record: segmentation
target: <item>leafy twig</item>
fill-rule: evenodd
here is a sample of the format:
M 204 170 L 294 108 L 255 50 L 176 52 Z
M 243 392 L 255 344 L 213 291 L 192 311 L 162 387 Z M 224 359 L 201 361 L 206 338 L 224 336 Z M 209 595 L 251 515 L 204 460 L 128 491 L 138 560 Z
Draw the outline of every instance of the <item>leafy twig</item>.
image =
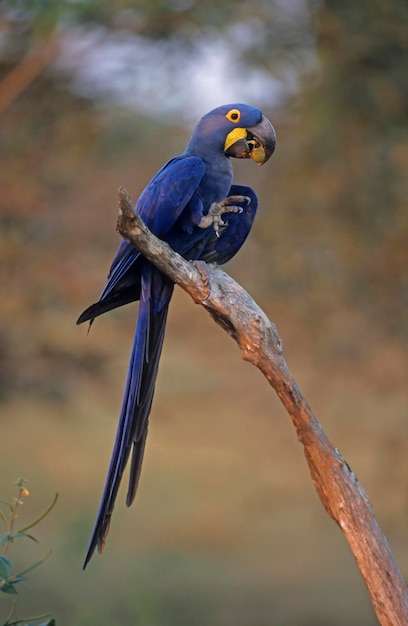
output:
M 0 510 L 0 519 L 7 531 L 0 536 L 0 545 L 4 546 L 0 559 L 0 591 L 9 594 L 17 594 L 16 586 L 20 583 L 26 580 L 26 575 L 46 560 L 51 555 L 52 549 L 35 562 L 29 565 L 17 573 L 12 575 L 10 572 L 12 564 L 11 560 L 7 556 L 10 545 L 17 538 L 26 537 L 37 543 L 39 542 L 35 537 L 27 532 L 45 518 L 56 504 L 58 497 L 57 493 L 53 500 L 43 513 L 32 522 L 17 530 L 14 529 L 18 515 L 18 509 L 23 503 L 22 498 L 29 496 L 29 492 L 26 486 L 27 482 L 25 478 L 18 478 L 16 481 L 18 488 L 17 496 L 13 498 L 12 503 L 1 500 L 0 503 L 7 506 L 9 510 L 8 515 Z M 15 609 L 15 602 L 13 602 L 6 620 L 2 626 L 29 626 L 46 618 L 50 618 L 48 614 L 45 614 L 33 617 L 20 619 L 14 619 Z M 55 621 L 52 619 L 48 619 L 37 626 L 55 626 Z

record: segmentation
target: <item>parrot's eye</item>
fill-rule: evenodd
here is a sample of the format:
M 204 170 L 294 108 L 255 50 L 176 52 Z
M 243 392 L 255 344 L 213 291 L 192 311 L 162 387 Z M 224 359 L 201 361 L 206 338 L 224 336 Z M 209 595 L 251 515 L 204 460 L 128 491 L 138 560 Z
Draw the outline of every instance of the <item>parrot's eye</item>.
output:
M 230 121 L 233 122 L 238 122 L 240 119 L 241 114 L 239 110 L 237 109 L 231 109 L 226 115 L 225 117 Z

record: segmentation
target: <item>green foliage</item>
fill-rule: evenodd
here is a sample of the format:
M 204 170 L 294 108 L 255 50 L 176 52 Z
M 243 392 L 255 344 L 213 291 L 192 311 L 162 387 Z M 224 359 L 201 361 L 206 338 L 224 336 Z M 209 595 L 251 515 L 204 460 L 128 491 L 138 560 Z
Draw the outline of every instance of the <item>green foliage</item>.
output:
M 0 503 L 6 508 L 6 514 L 0 508 L 0 518 L 6 530 L 0 537 L 0 545 L 2 548 L 0 556 L 0 591 L 6 594 L 16 595 L 20 584 L 27 580 L 27 574 L 33 570 L 46 560 L 51 554 L 51 550 L 36 561 L 18 572 L 12 575 L 12 561 L 6 556 L 11 545 L 16 539 L 27 538 L 37 543 L 37 539 L 31 534 L 27 532 L 45 518 L 54 506 L 58 497 L 57 493 L 49 507 L 42 514 L 29 524 L 17 530 L 15 528 L 19 508 L 23 503 L 23 499 L 30 495 L 26 486 L 27 482 L 25 478 L 17 478 L 16 483 L 18 488 L 18 492 L 11 503 L 1 500 Z M 14 602 L 2 626 L 15 626 L 20 625 L 31 626 L 35 623 L 39 626 L 54 626 L 55 622 L 52 618 L 37 624 L 49 615 L 41 615 L 33 617 L 18 619 L 14 619 L 15 607 Z

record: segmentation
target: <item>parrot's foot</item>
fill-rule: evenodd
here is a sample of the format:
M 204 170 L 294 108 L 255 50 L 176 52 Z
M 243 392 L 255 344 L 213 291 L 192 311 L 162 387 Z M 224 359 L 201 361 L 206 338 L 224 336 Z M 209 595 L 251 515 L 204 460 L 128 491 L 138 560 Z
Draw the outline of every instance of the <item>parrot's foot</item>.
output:
M 246 202 L 249 206 L 251 199 L 246 196 L 241 196 L 230 196 L 225 198 L 221 201 L 212 203 L 208 212 L 208 214 L 202 217 L 198 225 L 201 228 L 206 228 L 213 225 L 214 230 L 217 237 L 220 236 L 219 230 L 221 226 L 225 226 L 229 223 L 223 221 L 221 216 L 225 213 L 242 213 L 243 211 L 242 207 L 233 205 L 234 202 L 241 203 Z

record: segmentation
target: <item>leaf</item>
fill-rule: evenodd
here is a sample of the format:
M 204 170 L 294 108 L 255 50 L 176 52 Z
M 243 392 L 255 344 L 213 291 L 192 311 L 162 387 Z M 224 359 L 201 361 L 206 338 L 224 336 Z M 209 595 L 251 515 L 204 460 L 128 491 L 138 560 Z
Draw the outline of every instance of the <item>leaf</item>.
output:
M 0 516 L 3 522 L 7 529 L 11 528 L 10 527 L 10 524 L 7 518 L 1 510 L 0 508 Z M 7 502 L 6 504 L 8 504 Z
M 8 532 L 1 535 L 0 536 L 0 545 L 5 545 L 10 539 L 10 533 Z
M 20 575 L 16 575 L 18 576 L 13 576 L 8 579 L 8 581 L 13 581 L 10 583 L 14 585 L 24 581 L 27 580 L 27 577 Z
M 11 565 L 11 561 L 5 557 L 4 556 L 0 556 L 0 578 L 7 580 L 9 574 L 8 572 L 9 568 Z
M 31 523 L 23 528 L 19 529 L 18 533 L 23 533 L 37 524 L 43 519 L 45 518 L 55 505 L 58 499 L 59 494 L 57 492 L 53 500 L 47 509 L 37 518 Z
M 14 532 L 16 533 L 12 533 L 12 535 L 13 539 L 17 537 L 26 537 L 32 540 L 36 543 L 38 544 L 40 542 L 33 536 L 25 532 L 19 531 Z
M 12 561 L 7 557 L 2 555 L 1 557 L 0 555 L 0 560 L 4 562 L 7 566 L 7 567 L 11 567 L 12 563 Z
M 40 559 L 17 574 L 9 578 L 9 581 L 12 583 L 19 580 L 22 577 L 26 574 L 34 569 L 47 559 L 51 555 L 52 551 L 51 549 L 48 553 L 47 553 Z
M 18 593 L 13 584 L 14 583 L 9 583 L 7 582 L 1 585 L 0 586 L 0 591 L 1 591 L 8 594 L 16 594 Z
M 0 499 L 0 504 L 4 504 L 4 505 L 8 506 L 11 512 L 13 511 L 13 506 L 8 502 Z

